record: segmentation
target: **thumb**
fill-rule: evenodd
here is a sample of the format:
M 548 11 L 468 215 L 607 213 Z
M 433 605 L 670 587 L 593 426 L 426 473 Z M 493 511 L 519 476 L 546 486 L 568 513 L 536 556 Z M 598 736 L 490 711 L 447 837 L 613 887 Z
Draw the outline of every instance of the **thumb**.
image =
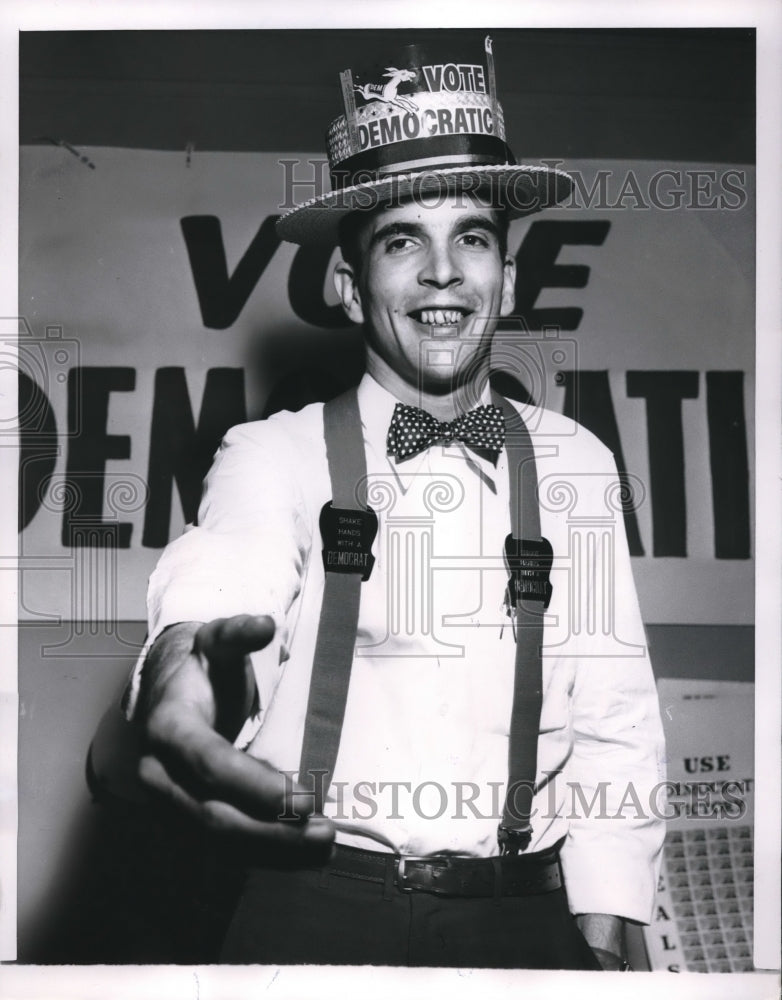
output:
M 257 709 L 257 691 L 252 668 L 248 654 L 263 648 L 271 641 L 275 630 L 274 620 L 268 616 L 241 615 L 225 619 L 216 619 L 202 626 L 196 634 L 192 650 L 204 660 L 213 693 L 215 714 L 214 729 L 231 742 L 235 739 L 247 718 Z
M 227 661 L 243 662 L 247 654 L 264 648 L 272 640 L 275 630 L 274 620 L 269 616 L 238 615 L 229 618 L 217 619 L 203 625 L 196 634 L 194 641 L 194 651 L 204 656 L 210 664 L 223 663 Z

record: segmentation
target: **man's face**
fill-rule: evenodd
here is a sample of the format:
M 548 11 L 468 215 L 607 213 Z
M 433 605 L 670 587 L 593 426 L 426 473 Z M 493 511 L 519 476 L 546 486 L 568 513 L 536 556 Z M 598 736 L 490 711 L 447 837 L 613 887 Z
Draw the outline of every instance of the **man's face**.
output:
M 514 305 L 515 264 L 511 257 L 502 258 L 494 211 L 464 198 L 451 197 L 444 201 L 441 197 L 394 206 L 369 216 L 359 235 L 359 259 L 355 269 L 346 264 L 338 265 L 335 281 L 349 318 L 364 324 L 370 373 L 377 375 L 390 371 L 407 385 L 430 393 L 444 394 L 464 385 L 481 383 L 487 372 L 490 343 L 498 318 L 510 314 Z

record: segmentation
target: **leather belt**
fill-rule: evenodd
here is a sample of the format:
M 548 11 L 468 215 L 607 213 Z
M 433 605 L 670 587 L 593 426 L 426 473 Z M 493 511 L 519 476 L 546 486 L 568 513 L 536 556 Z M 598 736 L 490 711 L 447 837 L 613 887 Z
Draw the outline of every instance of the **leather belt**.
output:
M 471 898 L 501 896 L 523 896 L 547 893 L 559 889 L 563 883 L 557 848 L 529 855 L 508 855 L 482 859 L 438 855 L 424 857 L 383 853 L 337 845 L 325 873 L 395 886 L 399 892 L 423 892 L 446 896 Z

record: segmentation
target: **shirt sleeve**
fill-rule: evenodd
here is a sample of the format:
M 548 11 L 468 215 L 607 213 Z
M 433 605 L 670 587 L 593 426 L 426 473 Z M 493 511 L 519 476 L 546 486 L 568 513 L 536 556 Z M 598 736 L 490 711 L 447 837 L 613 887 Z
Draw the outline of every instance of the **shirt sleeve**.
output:
M 286 618 L 299 593 L 311 542 L 311 530 L 292 457 L 296 454 L 285 434 L 272 420 L 234 427 L 226 435 L 206 479 L 196 525 L 187 527 L 184 534 L 166 547 L 150 579 L 147 598 L 149 636 L 131 676 L 124 700 L 126 716 L 131 718 L 135 710 L 144 660 L 151 645 L 166 627 L 184 621 L 204 622 L 240 614 L 270 615 L 276 625 L 274 640 L 262 651 L 252 656 L 259 691 L 261 712 L 278 679 L 279 668 L 287 654 Z M 243 730 L 237 739 L 239 746 L 246 743 L 259 723 L 260 714 L 248 731 Z
M 603 544 L 595 546 L 592 561 L 585 557 L 576 585 L 587 591 L 591 627 L 584 628 L 572 697 L 573 752 L 567 768 L 573 809 L 561 858 L 572 912 L 609 913 L 647 924 L 651 921 L 664 837 L 664 739 L 657 695 L 633 578 L 622 513 L 618 510 L 609 531 L 601 536 Z M 601 499 L 619 497 L 615 466 L 609 461 L 615 487 L 604 490 L 606 479 L 599 477 Z M 585 534 L 584 553 L 590 548 Z

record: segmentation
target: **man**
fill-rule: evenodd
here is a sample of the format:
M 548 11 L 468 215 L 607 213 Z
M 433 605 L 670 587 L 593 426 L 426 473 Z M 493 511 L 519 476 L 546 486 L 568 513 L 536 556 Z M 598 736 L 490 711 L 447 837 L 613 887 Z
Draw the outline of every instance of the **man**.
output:
M 489 39 L 480 62 L 461 56 L 439 59 L 409 50 L 375 82 L 341 74 L 345 112 L 328 133 L 334 190 L 282 217 L 280 235 L 297 242 L 341 241 L 334 285 L 347 316 L 365 330 L 366 374 L 354 394 L 229 431 L 205 483 L 197 525 L 166 550 L 151 581 L 149 652 L 131 687 L 129 708 L 146 741 L 138 771 L 144 786 L 223 838 L 258 844 L 223 949 L 223 961 L 242 962 L 622 969 L 624 920 L 649 920 L 663 831 L 653 812 L 638 810 L 661 780 L 661 727 L 618 505 L 605 505 L 617 477 L 610 454 L 590 433 L 553 412 L 510 404 L 490 391 L 491 345 L 498 320 L 514 311 L 515 262 L 507 252 L 508 220 L 563 199 L 570 179 L 555 171 L 516 165 L 505 143 Z

